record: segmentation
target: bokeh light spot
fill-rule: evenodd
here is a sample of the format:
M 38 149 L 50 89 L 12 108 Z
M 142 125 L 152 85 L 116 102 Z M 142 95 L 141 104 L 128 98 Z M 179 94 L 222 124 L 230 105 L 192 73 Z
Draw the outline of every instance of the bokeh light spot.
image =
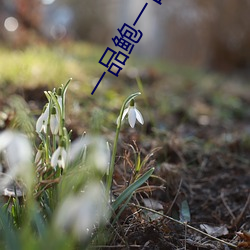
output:
M 41 0 L 42 4 L 47 5 L 53 4 L 52 3 L 56 0 Z
M 7 31 L 12 32 L 16 31 L 18 27 L 18 20 L 16 18 L 12 17 L 7 17 L 9 18 L 6 18 L 4 22 L 4 26 Z

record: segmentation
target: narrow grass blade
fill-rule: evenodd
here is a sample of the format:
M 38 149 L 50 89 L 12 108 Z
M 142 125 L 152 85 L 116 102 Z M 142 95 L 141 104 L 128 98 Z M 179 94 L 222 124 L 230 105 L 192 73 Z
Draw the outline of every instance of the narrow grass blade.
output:
M 112 207 L 114 211 L 121 205 L 123 201 L 127 199 L 130 195 L 144 183 L 145 183 L 154 171 L 154 168 L 149 169 L 144 175 L 139 178 L 132 184 L 121 193 L 116 200 L 112 203 Z

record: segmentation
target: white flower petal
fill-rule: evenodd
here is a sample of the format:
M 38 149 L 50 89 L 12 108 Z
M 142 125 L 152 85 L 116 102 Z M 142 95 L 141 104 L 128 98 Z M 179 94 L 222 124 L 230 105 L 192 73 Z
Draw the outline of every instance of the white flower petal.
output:
M 9 131 L 5 131 L 0 134 L 0 151 L 5 150 L 4 158 L 8 165 L 8 169 L 5 178 L 1 179 L 0 188 L 4 188 L 12 181 L 18 177 L 21 177 L 25 184 L 25 185 L 29 186 L 33 180 L 32 162 L 32 158 L 33 154 L 31 145 L 28 139 L 25 135 L 15 132 Z M 2 141 L 3 138 L 6 141 Z
M 49 114 L 49 106 L 51 105 L 48 104 L 44 112 L 44 120 L 48 122 Z
M 59 167 L 64 169 L 66 164 L 67 158 L 67 153 L 65 149 L 61 146 L 59 146 L 53 154 L 51 158 L 51 165 L 54 169 L 58 165 Z
M 101 171 L 102 172 L 107 172 L 107 168 L 109 167 L 110 157 L 110 153 L 107 147 L 107 145 L 106 141 L 101 138 L 94 138 L 93 141 L 93 146 L 94 146 L 93 150 L 93 154 L 91 154 L 91 158 L 90 161 L 94 159 L 95 167 L 96 165 L 97 169 Z
M 116 121 L 116 124 L 118 124 L 120 116 L 119 115 Z
M 62 232 L 67 233 L 71 233 L 78 239 L 84 240 L 90 237 L 96 225 L 102 222 L 106 221 L 109 214 L 108 204 L 104 199 L 104 191 L 100 183 L 95 182 L 88 185 L 80 195 L 71 195 L 66 198 L 61 205 L 57 211 L 54 222 L 57 229 Z
M 136 115 L 135 108 L 134 107 L 130 107 L 128 114 L 128 120 L 131 127 L 134 128 L 136 120 Z
M 6 156 L 8 160 L 10 169 L 11 168 L 15 168 L 26 164 L 29 162 L 31 163 L 32 155 L 32 149 L 29 141 L 27 137 L 26 136 L 21 134 L 15 133 L 15 134 L 12 141 L 10 143 L 6 149 Z
M 83 154 L 84 151 L 86 151 L 86 146 L 89 142 L 88 136 L 85 136 L 77 139 L 72 143 L 71 144 L 68 153 L 68 162 L 71 163 L 76 160 L 79 156 Z
M 58 163 L 58 159 L 61 153 L 61 147 L 59 146 L 54 152 L 52 155 L 51 160 L 51 165 L 54 169 L 56 167 Z
M 65 167 L 65 162 L 63 158 L 59 159 L 58 160 L 58 164 L 59 168 L 60 168 L 64 169 Z
M 140 111 L 135 108 L 136 118 L 141 124 L 144 124 L 144 120 L 141 113 L 140 112 Z
M 41 126 L 41 131 L 43 131 L 46 135 L 47 131 L 47 124 L 48 126 L 47 122 L 44 121 L 42 127 Z
M 39 133 L 42 131 L 42 127 L 44 122 L 44 113 L 42 113 L 40 117 L 38 119 L 36 123 L 36 132 Z
M 47 130 L 47 126 L 49 115 L 49 106 L 48 104 L 45 110 L 40 116 L 37 121 L 36 126 L 36 132 L 39 133 L 42 131 L 44 131 L 45 134 Z
M 62 147 L 61 154 L 61 162 L 60 167 L 64 169 L 66 164 L 67 158 L 67 153 L 65 149 L 63 148 Z
M 122 120 L 124 119 L 130 108 L 126 108 L 123 113 Z
M 50 125 L 51 133 L 54 135 L 58 134 L 59 128 L 59 123 L 58 116 L 56 114 L 52 114 L 50 120 Z
M 1 133 L 0 134 L 0 151 L 1 151 L 6 148 L 13 138 L 14 134 L 10 131 L 7 130 Z

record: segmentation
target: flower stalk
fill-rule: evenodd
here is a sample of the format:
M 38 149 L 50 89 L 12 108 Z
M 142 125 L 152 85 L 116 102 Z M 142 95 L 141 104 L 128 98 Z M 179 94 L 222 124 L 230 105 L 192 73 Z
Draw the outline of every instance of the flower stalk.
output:
M 114 143 L 112 154 L 111 161 L 108 173 L 107 180 L 107 192 L 108 194 L 111 190 L 113 181 L 113 176 L 114 170 L 115 160 L 117 149 L 118 141 L 121 125 L 123 114 L 126 106 L 130 101 L 142 93 L 138 92 L 137 93 L 131 94 L 124 102 L 121 108 L 119 116 L 117 121 L 117 125 L 115 138 Z

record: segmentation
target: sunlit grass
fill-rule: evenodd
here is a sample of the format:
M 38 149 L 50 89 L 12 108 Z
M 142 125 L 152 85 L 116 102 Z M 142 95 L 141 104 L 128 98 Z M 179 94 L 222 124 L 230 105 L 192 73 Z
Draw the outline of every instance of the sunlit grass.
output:
M 4 83 L 8 83 L 25 86 L 44 84 L 52 86 L 59 82 L 63 82 L 70 77 L 80 81 L 86 81 L 86 74 L 87 70 L 91 74 L 98 64 L 95 56 L 90 56 L 91 54 L 95 55 L 95 50 L 88 45 L 82 44 L 71 44 L 73 45 L 57 46 L 46 46 L 42 45 L 29 47 L 19 50 L 12 49 L 0 46 L 0 53 L 1 57 L 0 66 L 0 84 Z

